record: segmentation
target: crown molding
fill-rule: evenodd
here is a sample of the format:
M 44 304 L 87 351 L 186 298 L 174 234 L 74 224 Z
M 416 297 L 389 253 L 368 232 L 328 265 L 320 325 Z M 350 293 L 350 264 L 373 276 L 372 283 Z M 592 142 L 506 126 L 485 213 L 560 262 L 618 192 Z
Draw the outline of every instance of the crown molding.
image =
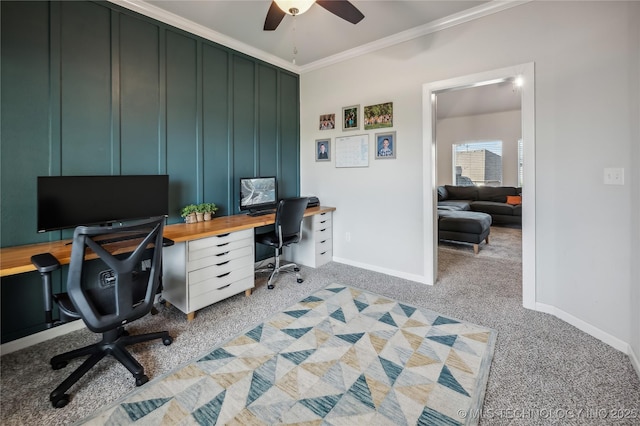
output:
M 300 67 L 288 61 L 273 55 L 230 37 L 215 31 L 209 28 L 179 16 L 141 0 L 107 0 L 110 2 L 127 9 L 157 20 L 224 46 L 296 73 L 300 72 Z
M 533 1 L 534 0 L 493 0 L 483 4 L 426 24 L 356 47 L 308 64 L 299 67 L 301 73 L 312 71 L 344 61 L 359 56 L 379 50 L 455 26 Z
M 423 36 L 480 18 L 533 1 L 534 0 L 494 0 L 432 22 L 339 53 L 305 65 L 300 66 L 213 30 L 150 4 L 142 0 L 107 0 L 112 3 L 194 34 L 227 47 L 295 73 L 301 74 L 322 68 Z

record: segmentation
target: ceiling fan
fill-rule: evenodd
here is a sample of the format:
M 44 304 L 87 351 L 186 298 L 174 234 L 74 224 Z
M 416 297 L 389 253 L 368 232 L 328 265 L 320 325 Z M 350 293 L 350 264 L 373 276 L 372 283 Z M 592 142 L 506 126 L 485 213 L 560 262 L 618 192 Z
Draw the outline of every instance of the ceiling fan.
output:
M 315 3 L 341 18 L 355 25 L 365 17 L 356 7 L 347 0 L 273 0 L 266 16 L 264 27 L 264 31 L 272 31 L 276 29 L 286 14 L 295 16 L 304 13 Z

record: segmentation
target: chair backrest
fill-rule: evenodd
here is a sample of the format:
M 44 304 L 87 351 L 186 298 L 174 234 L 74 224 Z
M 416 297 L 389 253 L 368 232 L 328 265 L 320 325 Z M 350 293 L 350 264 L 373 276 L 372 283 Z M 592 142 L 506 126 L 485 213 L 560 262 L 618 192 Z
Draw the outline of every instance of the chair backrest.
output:
M 67 293 L 84 322 L 91 331 L 98 333 L 104 332 L 144 316 L 151 310 L 159 284 L 161 270 L 163 233 L 165 217 L 159 217 L 116 227 L 93 226 L 93 227 L 82 226 L 75 228 L 67 284 Z M 124 254 L 111 254 L 110 249 L 127 246 Z M 92 250 L 100 260 L 86 259 Z M 145 265 L 141 266 L 144 259 Z
M 289 198 L 280 200 L 277 207 L 275 218 L 275 231 L 280 239 L 280 247 L 287 244 L 299 241 L 301 234 L 301 229 L 304 213 L 307 207 L 308 201 L 308 197 L 300 197 L 296 198 Z

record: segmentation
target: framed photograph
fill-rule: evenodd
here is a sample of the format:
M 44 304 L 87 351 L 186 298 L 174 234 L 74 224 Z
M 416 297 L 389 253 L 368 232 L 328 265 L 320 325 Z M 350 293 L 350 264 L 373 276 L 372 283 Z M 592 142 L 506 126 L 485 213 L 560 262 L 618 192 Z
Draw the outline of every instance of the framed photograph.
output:
M 320 115 L 319 120 L 319 130 L 331 130 L 335 128 L 335 113 L 333 114 L 326 114 Z
M 315 155 L 316 161 L 330 161 L 331 155 L 330 156 L 331 142 L 331 138 L 327 139 L 320 139 L 316 140 L 316 148 Z
M 368 130 L 375 129 L 393 127 L 393 102 L 386 102 L 388 103 L 376 104 L 378 105 L 365 106 L 363 114 L 364 118 L 364 130 Z
M 343 122 L 342 127 L 343 131 L 350 130 L 358 130 L 360 126 L 360 105 L 354 105 L 353 106 L 343 107 L 342 110 L 342 116 Z
M 378 159 L 395 159 L 397 146 L 396 145 L 396 133 L 394 130 L 393 132 L 381 133 L 376 133 L 375 138 L 376 153 L 375 158 Z

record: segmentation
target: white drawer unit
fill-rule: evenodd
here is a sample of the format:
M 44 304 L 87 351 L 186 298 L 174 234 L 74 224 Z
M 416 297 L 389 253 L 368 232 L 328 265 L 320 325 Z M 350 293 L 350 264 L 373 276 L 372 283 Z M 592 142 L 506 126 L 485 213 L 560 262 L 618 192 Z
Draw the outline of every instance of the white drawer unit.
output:
M 284 248 L 283 254 L 284 258 L 299 264 L 311 267 L 318 267 L 332 260 L 333 254 L 332 212 L 328 211 L 303 218 L 302 237 L 300 242 Z
M 164 248 L 163 259 L 163 288 L 162 297 L 186 314 L 189 320 L 193 319 L 197 310 L 254 287 L 254 229 L 245 230 L 178 243 Z

